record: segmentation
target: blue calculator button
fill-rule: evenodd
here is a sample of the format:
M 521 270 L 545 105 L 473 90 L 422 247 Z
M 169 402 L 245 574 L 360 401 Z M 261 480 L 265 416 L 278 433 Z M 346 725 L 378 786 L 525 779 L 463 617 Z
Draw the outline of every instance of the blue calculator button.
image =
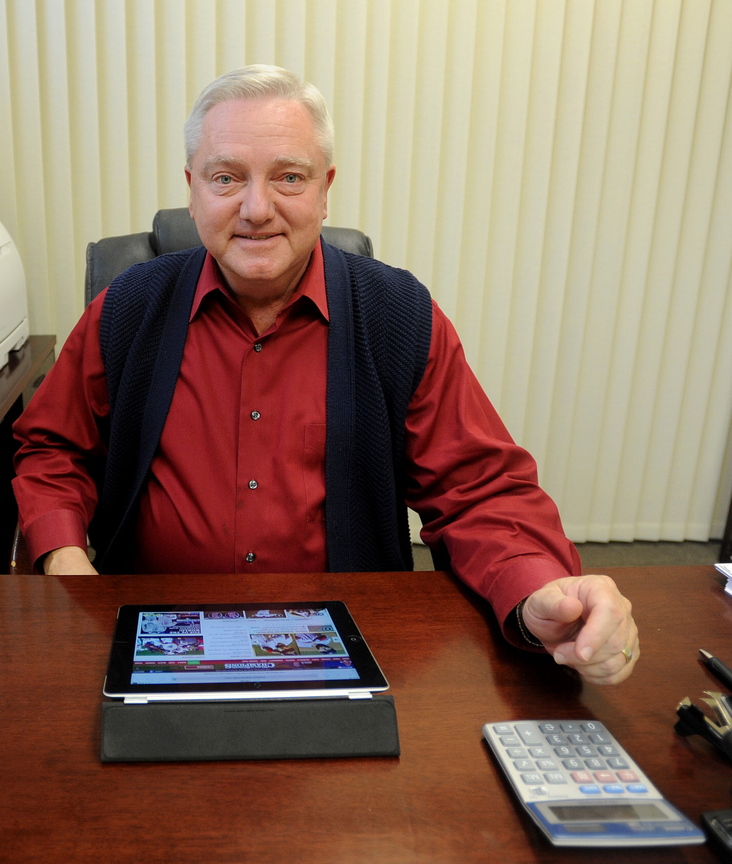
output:
M 624 793 L 625 789 L 622 785 L 618 784 L 607 784 L 602 787 L 606 793 L 613 794 L 619 794 Z
M 641 784 L 629 784 L 625 787 L 627 791 L 632 794 L 643 794 L 648 792 L 648 788 Z
M 601 791 L 599 786 L 593 784 L 591 785 L 579 785 L 579 791 L 584 794 L 600 794 Z

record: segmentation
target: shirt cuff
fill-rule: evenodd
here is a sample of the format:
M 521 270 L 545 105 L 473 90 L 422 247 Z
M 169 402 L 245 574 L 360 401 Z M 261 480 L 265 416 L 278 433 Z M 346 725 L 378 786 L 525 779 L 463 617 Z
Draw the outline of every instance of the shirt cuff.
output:
M 23 535 L 28 549 L 29 555 L 35 569 L 42 573 L 42 568 L 37 566 L 39 559 L 53 550 L 65 546 L 78 546 L 85 550 L 87 549 L 87 528 L 84 518 L 76 511 L 64 509 L 57 509 L 45 513 L 26 525 L 22 526 Z
M 493 608 L 505 638 L 515 646 L 532 650 L 531 646 L 522 638 L 517 625 L 515 609 L 520 602 L 535 591 L 541 588 L 549 582 L 572 575 L 555 559 L 531 555 L 524 555 L 506 561 L 499 576 L 494 580 L 487 598 Z

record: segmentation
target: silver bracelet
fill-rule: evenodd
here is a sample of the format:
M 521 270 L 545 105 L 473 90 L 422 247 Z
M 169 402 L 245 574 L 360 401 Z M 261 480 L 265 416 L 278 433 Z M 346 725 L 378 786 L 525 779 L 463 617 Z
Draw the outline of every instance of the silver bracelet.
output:
M 515 608 L 517 621 L 520 634 L 527 643 L 533 647 L 544 648 L 543 643 L 535 639 L 527 629 L 523 621 L 522 612 L 526 599 L 523 599 Z

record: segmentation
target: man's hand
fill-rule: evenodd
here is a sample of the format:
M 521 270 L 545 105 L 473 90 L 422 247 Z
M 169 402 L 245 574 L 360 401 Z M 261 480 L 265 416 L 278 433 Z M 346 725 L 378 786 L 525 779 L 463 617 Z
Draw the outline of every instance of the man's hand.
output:
M 638 630 L 631 614 L 631 604 L 618 590 L 612 579 L 603 575 L 560 578 L 547 584 L 527 598 L 522 611 L 523 622 L 530 632 L 543 643 L 556 662 L 576 669 L 586 680 L 596 684 L 616 684 L 629 676 L 639 656 Z
M 91 563 L 85 550 L 77 546 L 65 546 L 55 549 L 46 555 L 43 562 L 44 573 L 48 575 L 99 575 Z

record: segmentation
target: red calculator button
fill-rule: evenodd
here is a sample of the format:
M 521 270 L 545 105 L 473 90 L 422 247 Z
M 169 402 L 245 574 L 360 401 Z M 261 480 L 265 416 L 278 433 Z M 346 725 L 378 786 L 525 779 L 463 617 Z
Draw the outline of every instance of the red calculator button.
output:
M 575 771 L 571 772 L 571 776 L 574 781 L 578 783 L 591 783 L 593 778 L 589 771 Z
M 616 779 L 614 773 L 609 771 L 603 770 L 598 771 L 594 772 L 594 778 L 600 783 L 613 783 Z
M 622 782 L 629 783 L 635 782 L 639 780 L 638 775 L 634 771 L 630 770 L 618 770 L 617 775 L 618 779 Z

